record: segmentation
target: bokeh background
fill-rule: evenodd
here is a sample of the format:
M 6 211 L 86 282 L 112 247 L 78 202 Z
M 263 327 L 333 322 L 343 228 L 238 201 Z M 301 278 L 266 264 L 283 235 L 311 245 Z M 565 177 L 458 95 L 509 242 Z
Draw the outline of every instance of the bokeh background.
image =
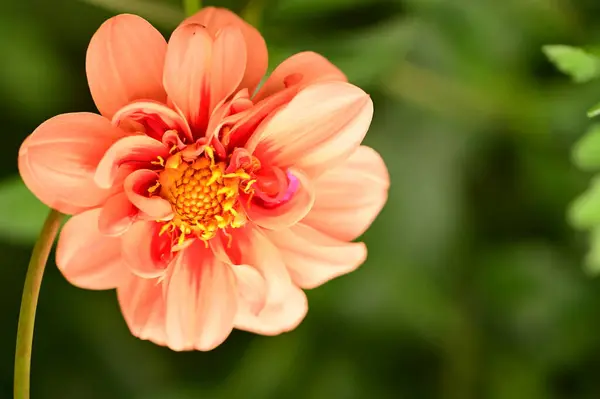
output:
M 570 148 L 589 124 L 584 111 L 600 99 L 600 83 L 576 85 L 554 70 L 539 50 L 544 43 L 589 44 L 600 42 L 600 2 L 592 0 L 253 0 L 247 15 L 258 25 L 268 41 L 272 66 L 295 52 L 311 49 L 325 54 L 373 97 L 376 112 L 366 143 L 380 151 L 387 163 L 392 181 L 388 205 L 364 237 L 370 249 L 369 261 L 357 271 L 309 292 L 310 310 L 305 322 L 295 331 L 271 339 L 237 331 L 218 349 L 207 353 L 176 353 L 132 337 L 120 315 L 114 292 L 84 291 L 69 285 L 51 263 L 47 269 L 38 310 L 32 372 L 34 399 L 186 399 L 273 398 L 342 399 L 391 398 L 493 399 L 600 398 L 600 281 L 587 275 L 582 267 L 588 237 L 570 228 L 566 217 L 568 204 L 587 187 L 590 177 L 572 166 Z M 95 110 L 85 80 L 84 61 L 88 41 L 102 21 L 118 12 L 135 12 L 147 18 L 166 34 L 184 17 L 178 0 L 5 0 L 0 8 L 0 113 L 2 145 L 0 155 L 0 398 L 11 398 L 14 343 L 21 292 L 29 253 L 47 211 L 23 186 L 17 175 L 16 158 L 19 144 L 38 124 L 57 113 Z M 216 0 L 207 3 L 241 11 L 247 4 L 240 0 Z

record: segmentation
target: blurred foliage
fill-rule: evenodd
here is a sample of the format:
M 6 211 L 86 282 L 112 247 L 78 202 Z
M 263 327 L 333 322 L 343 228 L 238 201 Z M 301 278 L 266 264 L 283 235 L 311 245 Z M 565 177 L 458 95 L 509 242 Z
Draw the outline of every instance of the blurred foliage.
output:
M 600 75 L 600 58 L 580 48 L 562 45 L 545 45 L 543 50 L 549 59 L 563 72 L 571 76 L 575 82 L 580 83 L 586 82 L 592 80 Z
M 271 68 L 290 54 L 309 49 L 323 53 L 373 96 L 376 114 L 366 142 L 382 153 L 393 179 L 388 205 L 364 238 L 370 249 L 369 261 L 356 272 L 309 292 L 311 310 L 299 329 L 279 337 L 262 337 L 236 331 L 224 345 L 209 353 L 177 353 L 131 337 L 120 315 L 114 293 L 83 291 L 69 285 L 52 265 L 48 268 L 40 299 L 33 360 L 33 398 L 87 399 L 296 398 L 588 399 L 600 397 L 600 309 L 600 282 L 582 271 L 588 236 L 571 230 L 567 216 L 583 227 L 599 215 L 597 184 L 566 214 L 572 199 L 584 191 L 592 176 L 572 166 L 571 148 L 588 125 L 586 110 L 599 98 L 600 81 L 577 86 L 554 69 L 539 49 L 548 42 L 574 46 L 600 41 L 599 3 L 595 0 L 253 0 L 252 17 L 258 18 L 270 50 Z M 18 308 L 28 255 L 46 209 L 16 182 L 16 156 L 20 142 L 40 123 L 56 113 L 94 110 L 85 79 L 85 51 L 91 35 L 104 20 L 118 12 L 135 12 L 149 19 L 167 35 L 182 16 L 179 0 L 7 0 L 0 14 L 0 48 L 4 57 L 0 69 L 0 110 L 5 131 L 0 192 L 0 259 L 4 298 L 0 303 L 2 330 L 0 344 L 0 398 L 11 398 L 13 354 Z M 585 139 L 592 143 L 573 155 L 586 171 L 598 161 L 596 127 Z M 216 0 L 205 2 L 243 11 L 244 0 Z M 600 229 L 590 236 L 600 245 Z M 600 252 L 588 256 L 600 260 Z

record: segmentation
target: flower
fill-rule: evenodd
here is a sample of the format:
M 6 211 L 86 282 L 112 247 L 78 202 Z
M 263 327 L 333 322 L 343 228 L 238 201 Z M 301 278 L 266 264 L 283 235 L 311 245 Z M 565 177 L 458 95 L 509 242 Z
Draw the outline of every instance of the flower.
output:
M 41 124 L 23 143 L 19 153 L 19 170 L 26 185 L 44 204 L 72 216 L 61 231 L 55 259 L 62 274 L 74 285 L 88 289 L 115 289 L 125 321 L 134 335 L 177 350 L 209 350 L 222 343 L 234 328 L 272 336 L 296 328 L 307 312 L 306 290 L 357 268 L 366 258 L 365 244 L 352 242 L 366 230 L 386 202 L 389 180 L 385 164 L 374 150 L 360 145 L 369 127 L 374 107 L 368 94 L 348 83 L 343 73 L 321 56 L 310 52 L 296 54 L 279 65 L 257 91 L 267 67 L 267 48 L 260 33 L 227 9 L 206 8 L 181 23 L 167 42 L 147 21 L 135 15 L 121 14 L 106 21 L 92 37 L 87 53 L 86 68 L 91 94 L 101 114 L 73 113 L 56 116 Z

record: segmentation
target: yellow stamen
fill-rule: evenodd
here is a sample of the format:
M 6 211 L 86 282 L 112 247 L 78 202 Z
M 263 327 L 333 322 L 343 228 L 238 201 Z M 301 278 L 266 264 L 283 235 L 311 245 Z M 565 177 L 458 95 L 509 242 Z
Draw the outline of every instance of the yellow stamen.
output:
M 165 162 L 165 161 L 163 157 L 159 156 L 157 156 L 158 161 L 151 161 L 151 164 L 156 165 L 163 166 L 164 168 Z
M 174 213 L 174 218 L 161 229 L 161 233 L 179 231 L 176 247 L 181 247 L 189 238 L 196 237 L 206 242 L 214 237 L 220 229 L 225 233 L 228 228 L 237 228 L 243 226 L 247 221 L 240 209 L 238 197 L 240 191 L 251 195 L 254 182 L 249 174 L 242 169 L 235 172 L 225 174 L 226 162 L 215 160 L 215 153 L 213 148 L 205 145 L 204 150 L 205 156 L 200 156 L 192 163 L 183 159 L 180 153 L 171 156 L 164 162 L 165 170 L 160 173 L 160 195 L 171 203 Z
M 147 191 L 151 194 L 152 194 L 160 187 L 160 183 L 157 181 L 154 186 L 150 187 L 149 187 Z

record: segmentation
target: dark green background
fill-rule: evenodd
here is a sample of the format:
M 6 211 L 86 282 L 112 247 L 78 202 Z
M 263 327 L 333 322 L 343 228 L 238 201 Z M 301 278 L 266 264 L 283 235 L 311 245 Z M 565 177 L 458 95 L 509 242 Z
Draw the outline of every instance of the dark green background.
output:
M 600 281 L 586 275 L 582 268 L 588 238 L 567 226 L 566 206 L 587 186 L 590 176 L 576 170 L 570 162 L 570 148 L 587 127 L 586 109 L 600 100 L 600 84 L 575 85 L 555 71 L 539 50 L 544 43 L 582 44 L 600 43 L 600 4 L 595 0 L 262 0 L 261 29 L 269 45 L 272 66 L 297 51 L 311 49 L 323 53 L 346 72 L 351 80 L 369 92 L 375 103 L 375 118 L 366 142 L 382 153 L 393 179 L 387 206 L 364 238 L 370 249 L 369 261 L 356 272 L 309 292 L 310 310 L 305 322 L 295 331 L 272 339 L 236 331 L 223 345 L 209 353 L 176 353 L 130 336 L 119 312 L 114 292 L 84 291 L 69 285 L 52 264 L 48 266 L 38 310 L 32 373 L 32 398 L 86 399 L 291 398 L 411 398 L 475 399 L 600 398 Z M 91 35 L 105 19 L 123 10 L 142 14 L 167 34 L 182 16 L 177 0 L 156 0 L 151 7 L 145 0 L 6 0 L 0 6 L 0 68 L 1 174 L 5 181 L 0 187 L 0 398 L 11 398 L 14 343 L 20 297 L 29 253 L 46 211 L 17 181 L 16 157 L 20 142 L 40 123 L 57 113 L 94 110 L 85 79 L 85 51 Z M 212 2 L 241 11 L 244 1 Z

